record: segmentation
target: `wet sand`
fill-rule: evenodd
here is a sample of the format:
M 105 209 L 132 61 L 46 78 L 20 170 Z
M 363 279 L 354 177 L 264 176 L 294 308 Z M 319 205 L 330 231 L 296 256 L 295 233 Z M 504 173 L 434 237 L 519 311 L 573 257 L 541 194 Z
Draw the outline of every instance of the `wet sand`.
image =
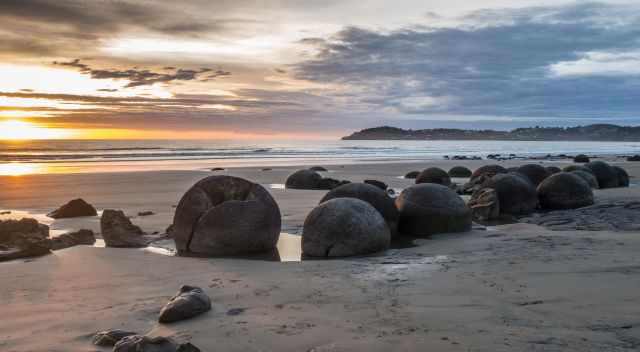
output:
M 46 257 L 0 263 L 0 292 L 5 318 L 0 321 L 0 351 L 108 351 L 90 345 L 90 336 L 98 330 L 119 328 L 160 335 L 170 335 L 181 341 L 190 341 L 204 351 L 425 351 L 633 351 L 640 348 L 640 256 L 640 234 L 635 231 L 557 231 L 532 224 L 512 224 L 416 241 L 417 247 L 392 250 L 375 257 L 285 263 L 237 259 L 203 259 L 171 257 L 137 249 L 117 249 L 80 246 L 58 251 Z M 73 198 L 81 197 L 100 208 L 122 209 L 147 232 L 162 232 L 172 221 L 173 207 L 186 189 L 212 171 L 155 171 L 129 173 L 40 175 L 1 178 L 0 208 L 43 214 Z M 256 167 L 213 172 L 244 177 L 268 186 L 281 207 L 284 232 L 298 234 L 305 217 L 326 192 L 286 190 L 277 187 L 296 167 L 275 167 L 269 172 Z M 473 169 L 489 161 L 442 161 L 434 162 L 345 165 L 328 166 L 330 177 L 355 181 L 374 178 L 400 189 L 413 183 L 397 176 L 430 166 L 450 167 L 461 164 Z M 203 287 L 213 300 L 212 312 L 178 324 L 161 325 L 156 322 L 159 310 L 183 283 Z M 632 177 L 632 188 L 595 191 L 597 203 L 638 200 L 640 165 L 621 163 Z M 99 228 L 97 217 L 52 222 L 52 229 Z M 155 215 L 143 217 L 134 216 L 141 211 L 154 211 Z M 229 309 L 244 308 L 239 315 L 227 315 Z M 525 161 L 511 161 L 502 163 L 509 167 Z M 556 161 L 544 165 L 567 165 Z

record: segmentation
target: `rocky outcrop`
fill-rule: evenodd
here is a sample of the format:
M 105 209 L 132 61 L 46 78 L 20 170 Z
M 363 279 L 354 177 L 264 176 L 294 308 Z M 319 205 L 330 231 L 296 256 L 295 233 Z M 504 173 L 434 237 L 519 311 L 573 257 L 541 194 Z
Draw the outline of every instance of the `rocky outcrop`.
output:
M 334 189 L 325 195 L 319 203 L 323 203 L 329 200 L 337 198 L 354 198 L 362 200 L 373 206 L 383 217 L 387 223 L 392 237 L 396 235 L 397 229 L 398 216 L 398 211 L 395 206 L 393 199 L 383 190 L 371 185 L 363 183 L 351 183 Z
M 181 344 L 170 338 L 164 337 L 151 337 L 139 335 L 133 335 L 122 338 L 114 347 L 113 352 L 200 352 L 200 349 L 199 349 L 190 343 Z
M 479 221 L 487 221 L 497 219 L 500 217 L 500 212 L 499 199 L 496 191 L 491 188 L 485 188 L 474 192 L 474 193 L 468 203 L 468 205 L 471 210 L 473 219 Z
M 59 208 L 51 213 L 47 214 L 48 217 L 56 219 L 69 218 L 81 217 L 90 216 L 97 216 L 97 211 L 93 206 L 82 199 L 74 199 Z
M 78 245 L 94 245 L 96 241 L 95 237 L 94 232 L 90 230 L 83 229 L 78 231 L 67 233 L 50 239 L 52 250 L 58 250 L 71 247 Z
M 370 204 L 359 199 L 351 198 L 335 198 L 322 203 L 312 210 L 304 222 L 302 238 L 302 250 L 304 256 L 313 257 L 342 257 L 369 254 L 385 250 L 389 247 L 391 238 L 390 231 L 382 215 Z
M 148 240 L 144 237 L 145 235 L 141 228 L 133 224 L 123 211 L 107 209 L 103 211 L 100 223 L 102 236 L 107 247 L 127 248 L 144 247 L 148 246 Z
M 449 174 L 445 171 L 439 168 L 435 167 L 431 167 L 424 170 L 416 177 L 415 182 L 417 184 L 425 183 L 429 183 L 440 184 L 446 186 L 451 186 L 451 180 Z
M 563 172 L 549 177 L 540 184 L 537 189 L 539 201 L 542 208 L 547 209 L 574 209 L 594 204 L 594 199 L 593 192 L 589 184 L 576 174 Z
M 427 236 L 440 233 L 465 232 L 470 230 L 472 221 L 471 212 L 463 200 L 456 193 L 446 186 L 428 183 L 411 186 L 403 190 L 396 200 L 396 206 L 400 214 L 398 230 L 400 234 L 418 237 Z
M 171 323 L 191 318 L 204 313 L 211 309 L 211 303 L 210 299 L 202 289 L 198 287 L 190 286 L 181 286 L 179 291 L 162 309 L 159 316 L 159 323 Z
M 269 192 L 260 185 L 241 178 L 229 176 L 211 176 L 200 181 L 185 193 L 176 209 L 172 232 L 179 255 L 194 256 L 235 256 L 272 251 L 277 244 L 281 227 L 281 216 L 279 207 Z
M 51 245 L 49 238 L 49 227 L 39 223 L 34 219 L 25 218 L 20 220 L 10 220 L 0 221 L 0 261 L 4 261 L 45 255 L 50 253 Z

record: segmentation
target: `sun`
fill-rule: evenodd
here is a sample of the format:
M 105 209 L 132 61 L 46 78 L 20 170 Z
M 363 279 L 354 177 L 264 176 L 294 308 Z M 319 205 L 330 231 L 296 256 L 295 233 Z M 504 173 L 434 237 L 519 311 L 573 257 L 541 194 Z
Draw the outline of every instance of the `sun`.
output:
M 53 139 L 60 139 L 69 137 L 71 133 L 62 129 L 50 128 L 33 123 L 19 120 L 8 120 L 0 122 L 0 140 L 30 140 Z

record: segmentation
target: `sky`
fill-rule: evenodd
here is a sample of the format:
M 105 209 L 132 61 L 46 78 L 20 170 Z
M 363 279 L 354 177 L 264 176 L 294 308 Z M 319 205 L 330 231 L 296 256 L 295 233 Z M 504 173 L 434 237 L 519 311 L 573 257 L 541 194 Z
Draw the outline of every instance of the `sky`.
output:
M 568 126 L 598 123 L 640 125 L 640 5 L 637 1 L 447 0 L 336 0 L 314 1 L 292 0 L 181 0 L 1 0 L 0 5 L 0 116 L 7 127 L 29 122 L 48 129 L 46 137 L 109 138 L 334 138 L 362 128 L 387 125 L 409 128 L 434 128 L 439 127 L 508 129 L 525 126 Z M 30 134 L 28 126 L 19 131 Z M 0 137 L 13 133 L 6 129 Z

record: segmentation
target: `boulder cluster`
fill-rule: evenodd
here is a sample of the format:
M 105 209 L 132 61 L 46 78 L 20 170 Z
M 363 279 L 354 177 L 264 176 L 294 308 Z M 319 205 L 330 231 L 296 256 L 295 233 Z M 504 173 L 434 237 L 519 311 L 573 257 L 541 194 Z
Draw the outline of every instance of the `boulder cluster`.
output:
M 487 165 L 475 170 L 466 184 L 459 188 L 459 192 L 465 194 L 471 194 L 471 198 L 468 204 L 472 211 L 474 219 L 484 221 L 497 219 L 505 215 L 510 216 L 520 216 L 529 214 L 538 209 L 573 209 L 588 206 L 594 204 L 593 189 L 598 189 L 618 187 L 629 187 L 629 176 L 625 170 L 617 166 L 613 166 L 601 161 L 591 161 L 581 165 L 570 165 L 561 170 L 555 167 L 546 167 L 536 164 L 528 164 L 508 169 L 498 165 Z M 579 156 L 577 160 L 587 160 Z

